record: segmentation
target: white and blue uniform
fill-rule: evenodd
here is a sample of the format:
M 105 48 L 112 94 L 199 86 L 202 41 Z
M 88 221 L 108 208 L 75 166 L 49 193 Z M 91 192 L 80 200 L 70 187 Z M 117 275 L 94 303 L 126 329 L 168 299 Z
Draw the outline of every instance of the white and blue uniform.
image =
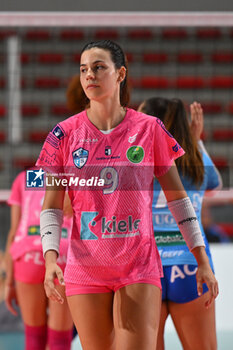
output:
M 156 241 L 161 258 L 164 272 L 164 278 L 162 278 L 163 300 L 169 300 L 180 303 L 188 302 L 197 298 L 197 291 L 195 274 L 197 269 L 197 262 L 193 255 L 189 250 L 169 209 L 168 208 L 165 196 L 157 180 L 154 180 L 154 194 L 152 207 L 154 232 Z M 221 187 L 221 178 L 217 170 L 209 156 L 202 146 L 201 149 L 204 168 L 204 181 L 199 187 L 193 183 L 190 178 L 184 177 L 180 174 L 181 180 L 195 210 L 206 247 L 206 252 L 209 259 L 210 265 L 213 270 L 213 264 L 209 247 L 201 222 L 201 211 L 204 194 L 206 190 L 212 190 Z M 207 286 L 204 285 L 203 292 L 208 291 Z

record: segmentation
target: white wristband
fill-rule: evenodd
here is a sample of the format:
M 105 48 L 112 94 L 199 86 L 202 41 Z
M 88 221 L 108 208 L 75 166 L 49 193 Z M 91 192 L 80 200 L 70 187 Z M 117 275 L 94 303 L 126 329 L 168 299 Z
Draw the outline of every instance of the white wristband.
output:
M 60 243 L 61 231 L 63 220 L 63 211 L 59 209 L 46 209 L 41 212 L 40 217 L 40 229 L 43 252 L 43 256 L 49 250 L 55 250 L 58 254 L 59 256 L 59 247 Z
M 201 246 L 205 246 L 205 244 L 201 232 L 196 214 L 189 197 L 186 197 L 181 199 L 170 202 L 168 202 L 168 206 L 179 228 L 181 233 L 183 236 L 190 251 L 196 247 Z

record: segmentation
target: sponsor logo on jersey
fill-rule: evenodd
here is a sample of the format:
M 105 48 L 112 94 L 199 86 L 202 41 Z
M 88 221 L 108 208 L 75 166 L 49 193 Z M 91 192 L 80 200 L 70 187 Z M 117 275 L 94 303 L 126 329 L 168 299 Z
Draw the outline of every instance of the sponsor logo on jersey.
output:
M 40 236 L 40 227 L 39 225 L 35 225 L 33 226 L 29 226 L 28 229 L 28 235 L 31 236 Z
M 138 163 L 142 162 L 142 161 L 144 157 L 144 149 L 140 146 L 131 146 L 127 151 L 126 155 L 127 155 L 128 160 L 133 163 Z
M 103 160 L 116 159 L 120 159 L 120 156 L 118 155 L 114 156 L 116 155 L 112 155 L 112 151 L 111 146 L 105 146 L 105 156 L 97 157 L 96 156 L 96 160 Z
M 61 238 L 67 239 L 68 237 L 68 230 L 66 228 L 62 228 L 61 234 Z
M 175 146 L 172 147 L 173 151 L 176 152 L 182 147 L 177 143 L 176 142 Z
M 137 132 L 135 135 L 129 137 L 128 140 L 129 143 L 132 143 L 136 141 L 136 138 L 138 134 Z
M 85 138 L 87 139 L 80 139 L 79 142 L 82 143 L 94 143 L 98 142 L 98 138 L 92 138 L 94 139 L 90 138 Z
M 126 220 L 117 220 L 117 216 L 113 216 L 110 220 L 103 216 L 100 220 L 101 227 L 100 231 L 102 235 L 101 234 L 101 238 L 105 239 L 110 238 L 119 238 L 132 237 L 140 235 L 138 229 L 141 219 L 135 219 L 134 221 L 133 216 L 129 215 Z M 80 238 L 83 240 L 97 240 L 98 238 L 95 233 L 91 229 L 91 227 L 95 227 L 97 223 L 96 218 L 100 212 L 82 212 L 81 219 L 81 225 Z
M 41 169 L 37 170 L 27 170 L 26 173 L 26 188 L 44 188 L 44 176 L 45 172 Z
M 101 222 L 101 232 L 104 234 L 120 232 L 121 233 L 128 231 L 129 233 L 133 231 L 138 229 L 139 224 L 141 220 L 139 219 L 133 220 L 132 216 L 130 214 L 127 219 L 128 220 L 123 220 L 117 221 L 117 220 L 116 216 L 113 216 L 111 220 L 107 220 L 106 217 L 102 217 Z
M 157 248 L 159 249 L 158 250 L 161 258 L 164 259 L 168 259 L 177 258 L 181 256 L 186 253 L 186 251 L 181 249 L 177 250 L 179 249 L 170 250 L 166 250 L 166 247 L 164 250 L 161 246 Z
M 80 147 L 72 153 L 73 159 L 73 161 L 76 167 L 80 169 L 86 164 L 88 157 L 89 151 L 84 149 L 85 148 Z
M 105 154 L 106 156 L 110 156 L 112 152 L 111 147 L 112 146 L 106 146 L 105 149 Z
M 175 230 L 177 227 L 176 222 L 174 218 L 171 213 L 163 212 L 158 213 L 154 212 L 156 213 L 152 213 L 153 225 L 156 226 L 163 226 L 164 229 L 168 228 L 167 227 L 171 228 Z
M 171 246 L 180 245 L 184 245 L 186 244 L 184 239 L 182 235 L 179 231 L 175 232 L 175 231 L 173 232 L 154 232 L 155 240 L 157 245 L 160 246 Z
M 108 157 L 106 156 L 100 157 L 96 157 L 96 160 L 99 160 L 97 161 L 102 160 L 116 159 L 120 159 L 120 156 L 112 156 L 111 154 L 110 158 L 108 155 Z

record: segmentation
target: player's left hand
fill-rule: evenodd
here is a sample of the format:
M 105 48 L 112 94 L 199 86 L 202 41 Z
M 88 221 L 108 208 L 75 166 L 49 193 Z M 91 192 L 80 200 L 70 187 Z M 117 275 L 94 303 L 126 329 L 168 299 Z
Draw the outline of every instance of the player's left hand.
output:
M 54 282 L 54 280 L 56 277 L 61 285 L 65 285 L 64 282 L 63 273 L 60 267 L 55 263 L 48 263 L 50 264 L 46 264 L 46 270 L 45 274 L 44 285 L 45 291 L 47 296 L 50 300 L 58 302 L 63 305 L 64 299 L 57 289 Z
M 198 269 L 196 275 L 197 286 L 198 296 L 202 295 L 203 291 L 203 283 L 207 283 L 206 284 L 209 290 L 209 294 L 210 296 L 208 300 L 206 302 L 204 307 L 209 308 L 212 303 L 219 293 L 218 283 L 208 263 L 198 265 Z

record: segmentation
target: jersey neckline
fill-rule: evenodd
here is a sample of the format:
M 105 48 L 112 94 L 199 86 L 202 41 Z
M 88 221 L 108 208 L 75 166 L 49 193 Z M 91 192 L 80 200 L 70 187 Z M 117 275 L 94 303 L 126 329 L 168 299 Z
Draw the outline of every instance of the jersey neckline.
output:
M 126 122 L 129 117 L 131 109 L 130 110 L 127 106 L 126 111 L 126 113 L 123 120 L 109 133 L 108 134 L 102 133 L 100 129 L 99 129 L 90 121 L 88 117 L 86 109 L 84 112 L 84 116 L 85 120 L 91 129 L 100 136 L 104 138 L 106 138 L 113 135 L 123 128 L 126 123 Z

